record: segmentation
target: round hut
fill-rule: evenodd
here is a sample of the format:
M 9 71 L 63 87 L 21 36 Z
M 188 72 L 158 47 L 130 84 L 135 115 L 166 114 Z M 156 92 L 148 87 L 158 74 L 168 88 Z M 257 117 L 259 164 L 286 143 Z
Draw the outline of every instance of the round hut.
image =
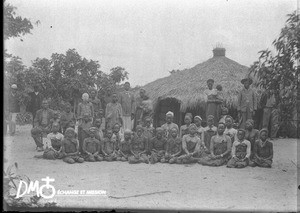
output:
M 230 59 L 225 56 L 226 49 L 218 47 L 213 50 L 213 57 L 204 62 L 197 65 L 189 69 L 185 69 L 181 71 L 173 72 L 170 76 L 158 79 L 152 82 L 147 84 L 143 87 L 149 96 L 153 100 L 154 108 L 154 126 L 161 126 L 165 121 L 165 113 L 170 110 L 174 112 L 174 122 L 181 126 L 183 122 L 184 113 L 190 112 L 194 115 L 199 115 L 205 119 L 206 97 L 203 90 L 207 89 L 207 85 L 206 81 L 211 78 L 215 80 L 214 88 L 218 85 L 223 86 L 223 94 L 226 106 L 230 109 L 236 109 L 237 103 L 237 97 L 239 92 L 242 88 L 242 85 L 240 81 L 248 72 L 249 68 L 238 63 Z

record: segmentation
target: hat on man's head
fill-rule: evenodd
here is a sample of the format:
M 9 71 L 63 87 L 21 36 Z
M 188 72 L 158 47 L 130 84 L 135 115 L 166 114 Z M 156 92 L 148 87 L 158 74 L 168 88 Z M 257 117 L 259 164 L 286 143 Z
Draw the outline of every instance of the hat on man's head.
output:
M 253 80 L 249 77 L 245 77 L 247 78 L 242 79 L 241 82 L 243 84 L 247 81 L 249 81 L 250 86 L 253 82 Z
M 11 87 L 13 89 L 17 89 L 17 85 L 16 84 L 12 84 Z
M 209 79 L 208 78 L 207 83 L 211 82 L 214 83 L 214 80 L 213 79 Z

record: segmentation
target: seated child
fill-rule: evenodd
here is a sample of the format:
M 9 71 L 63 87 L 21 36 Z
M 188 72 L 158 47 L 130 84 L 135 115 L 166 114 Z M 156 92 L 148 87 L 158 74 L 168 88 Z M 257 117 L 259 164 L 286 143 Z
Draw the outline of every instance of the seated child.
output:
M 153 126 L 152 128 L 152 121 L 151 117 L 147 117 L 145 118 L 144 127 L 143 136 L 147 138 L 148 142 L 154 137 L 154 130 L 155 130 Z
M 182 146 L 183 152 L 184 154 L 179 157 L 177 162 L 186 164 L 189 163 L 194 163 L 198 162 L 200 158 L 205 156 L 206 154 L 205 155 L 206 148 L 204 143 L 196 134 L 197 128 L 195 124 L 191 124 L 189 127 L 189 134 L 183 136 L 182 141 Z
M 221 117 L 219 121 L 219 123 L 225 123 L 225 119 L 228 114 L 228 108 L 224 107 L 222 107 L 221 110 Z
M 112 141 L 113 139 L 116 143 L 116 151 L 118 151 L 120 142 L 124 139 L 124 136 L 123 129 L 121 129 L 121 127 L 119 123 L 116 123 L 113 127 L 113 132 Z
M 165 131 L 161 128 L 160 127 L 156 128 L 156 136 L 150 140 L 149 146 L 149 150 L 151 154 L 150 160 L 151 164 L 154 164 L 158 162 L 165 163 L 165 154 L 167 142 L 167 140 L 164 136 L 163 138 L 164 132 Z M 169 137 L 170 139 L 171 137 L 171 133 Z M 172 127 L 175 128 L 177 127 Z
M 171 139 L 170 137 L 167 141 L 165 157 L 166 162 L 168 162 L 171 164 L 176 163 L 177 161 L 177 157 L 181 154 L 182 150 L 182 140 L 179 136 L 178 138 L 178 130 L 177 128 L 173 128 L 172 130 L 171 128 Z
M 204 141 L 204 136 L 205 132 L 204 129 L 201 124 L 202 124 L 202 118 L 199 116 L 195 116 L 194 118 L 194 122 L 197 128 L 197 133 L 196 131 L 197 136 L 202 140 L 200 141 Z
M 97 130 L 96 135 L 96 139 L 100 141 L 100 142 L 103 141 L 104 135 L 102 128 L 101 129 L 102 123 L 102 119 L 98 118 L 96 118 L 94 124 L 94 128 L 95 126 Z
M 79 143 L 77 139 L 75 137 L 75 130 L 72 128 L 67 128 L 65 132 L 65 134 L 64 138 L 62 142 L 62 150 L 61 150 L 63 158 L 63 161 L 72 164 L 76 162 L 81 163 L 85 162 L 84 161 L 84 159 L 79 156 Z
M 211 148 L 210 147 L 210 143 L 211 139 L 212 136 L 216 135 L 217 131 L 217 127 L 213 125 L 214 123 L 214 117 L 213 115 L 209 115 L 207 119 L 207 125 L 208 126 L 204 127 L 204 133 L 205 131 L 204 138 L 204 142 L 207 149 Z
M 102 151 L 104 158 L 105 161 L 113 161 L 117 159 L 116 145 L 116 141 L 112 139 L 113 133 L 114 132 L 110 129 L 107 129 L 106 132 L 106 136 L 103 141 L 102 146 Z
M 192 122 L 192 114 L 190 113 L 186 113 L 184 120 L 185 125 L 182 125 L 180 128 L 180 132 L 179 137 L 181 138 L 186 134 L 188 134 L 188 130 L 189 126 Z
M 260 167 L 271 168 L 272 164 L 273 154 L 273 144 L 268 139 L 268 130 L 266 129 L 262 129 L 259 134 L 260 136 L 260 138 L 256 141 L 254 145 L 254 149 L 253 160 L 249 165 L 253 167 L 258 166 Z
M 254 148 L 255 141 L 259 139 L 259 130 L 255 129 L 254 128 L 254 121 L 252 119 L 248 119 L 245 124 L 246 133 L 245 134 L 245 139 L 249 141 L 250 141 L 251 145 L 251 154 L 250 159 L 252 159 L 253 158 Z
M 65 106 L 65 110 L 66 111 L 62 112 L 60 122 L 61 122 L 62 132 L 64 133 L 67 128 L 74 124 L 75 127 L 76 120 L 75 115 L 71 110 L 71 105 L 69 103 Z
M 102 161 L 103 159 L 103 157 L 101 155 L 101 146 L 100 141 L 96 139 L 97 128 L 96 127 L 92 127 L 89 129 L 90 137 L 84 139 L 83 146 L 83 156 L 85 161 L 93 162 L 98 161 Z
M 84 114 L 80 123 L 78 127 L 78 134 L 79 146 L 79 150 L 81 154 L 83 152 L 82 148 L 84 139 L 88 137 L 89 137 L 89 130 L 91 126 L 92 128 L 92 121 L 89 115 L 88 114 Z
M 131 155 L 130 147 L 132 139 L 132 134 L 131 130 L 127 129 L 124 133 L 124 139 L 122 139 L 119 145 L 118 155 L 117 160 L 120 161 L 127 161 L 129 156 Z
M 233 119 L 232 117 L 228 115 L 227 117 L 226 115 L 225 124 L 226 128 L 224 132 L 224 134 L 229 136 L 231 139 L 231 141 L 232 143 L 237 140 L 237 130 L 232 127 L 233 123 Z
M 234 141 L 234 142 L 232 145 L 232 149 L 231 154 L 232 152 L 232 157 L 227 164 L 227 167 L 230 168 L 243 168 L 245 167 L 249 164 L 249 160 L 251 152 L 251 143 L 247 140 L 245 140 L 245 130 L 243 129 L 239 129 L 237 135 L 238 140 Z
M 178 129 L 179 129 L 178 125 L 174 123 L 173 124 L 174 113 L 170 111 L 166 113 L 166 123 L 161 126 L 161 127 L 164 131 L 165 133 L 165 135 L 167 138 L 172 136 L 169 134 L 171 129 L 175 127 Z
M 62 146 L 62 142 L 64 138 L 64 136 L 60 133 L 58 132 L 60 128 L 60 127 L 58 123 L 54 123 L 53 125 L 52 123 L 52 132 L 47 135 L 46 143 L 46 147 L 45 150 L 43 154 L 43 158 L 47 159 L 51 159 L 53 160 L 55 159 L 62 158 L 62 154 L 61 152 Z
M 129 157 L 128 160 L 130 164 L 145 163 L 149 163 L 148 157 L 146 153 L 147 153 L 148 149 L 147 139 L 143 136 L 143 128 L 141 125 L 137 125 L 136 128 L 136 132 L 133 137 L 130 148 L 132 156 Z

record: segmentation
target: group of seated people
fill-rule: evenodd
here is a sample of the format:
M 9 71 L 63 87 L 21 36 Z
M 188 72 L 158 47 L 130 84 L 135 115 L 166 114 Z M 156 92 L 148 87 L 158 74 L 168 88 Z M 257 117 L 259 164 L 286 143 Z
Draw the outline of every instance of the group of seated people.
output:
M 141 163 L 149 163 L 153 164 L 158 163 L 182 164 L 197 163 L 209 166 L 221 166 L 226 164 L 230 168 L 243 168 L 247 166 L 271 167 L 273 155 L 273 145 L 268 139 L 268 130 L 264 129 L 259 131 L 253 128 L 253 120 L 247 120 L 246 125 L 246 129 L 238 129 L 233 128 L 233 118 L 229 115 L 224 116 L 218 124 L 214 127 L 214 116 L 210 115 L 207 118 L 207 127 L 202 127 L 202 118 L 199 116 L 192 117 L 191 113 L 186 113 L 184 121 L 186 123 L 179 128 L 177 124 L 173 123 L 174 112 L 168 112 L 166 115 L 166 123 L 155 129 L 152 124 L 152 117 L 146 117 L 144 121 L 135 127 L 135 131 L 127 129 L 125 131 L 120 124 L 116 123 L 112 128 L 102 129 L 102 119 L 98 118 L 91 120 L 88 116 L 81 119 L 78 130 L 79 131 L 75 131 L 75 123 L 72 116 L 67 116 L 63 114 L 60 119 L 53 117 L 52 119 L 50 132 L 45 139 L 36 133 L 38 132 L 34 127 L 32 134 L 35 140 L 39 140 L 45 148 L 42 157 L 48 159 L 63 159 L 63 161 L 71 164 L 76 163 L 102 161 L 127 161 L 132 164 Z M 47 107 L 47 102 L 42 105 Z

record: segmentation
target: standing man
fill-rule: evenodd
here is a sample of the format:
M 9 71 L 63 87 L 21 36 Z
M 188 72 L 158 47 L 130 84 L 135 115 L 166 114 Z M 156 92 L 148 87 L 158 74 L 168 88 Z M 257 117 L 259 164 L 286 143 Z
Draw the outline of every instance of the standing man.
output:
M 100 99 L 97 98 L 97 91 L 93 89 L 90 94 L 90 98 L 89 103 L 90 101 L 93 105 L 94 112 L 94 116 L 93 121 L 97 120 L 96 119 L 101 117 L 100 112 L 102 111 L 102 107 Z
M 120 103 L 118 102 L 118 98 L 116 93 L 113 93 L 112 96 L 112 101 L 106 105 L 105 116 L 106 129 L 112 129 L 115 124 L 117 123 L 123 126 L 122 115 L 123 115 L 122 111 L 122 107 Z
M 271 140 L 275 138 L 276 138 L 279 127 L 279 113 L 277 108 L 275 107 L 278 105 L 277 101 L 278 99 L 276 98 L 273 90 L 271 90 L 269 94 L 266 92 L 262 95 L 263 113 L 263 123 L 262 125 L 263 129 L 267 129 L 270 135 L 269 136 Z
M 16 117 L 17 115 L 20 111 L 20 107 L 18 101 L 17 90 L 17 86 L 18 85 L 14 84 L 11 86 L 11 90 L 9 96 L 9 120 L 9 132 L 12 137 L 15 133 L 16 129 Z
M 241 120 L 240 124 L 240 128 L 245 129 L 245 123 L 248 119 L 252 119 L 257 109 L 257 98 L 255 93 L 250 87 L 250 86 L 253 82 L 253 80 L 252 79 L 248 77 L 241 80 L 241 82 L 244 86 L 244 87 L 240 92 L 238 96 L 238 103 L 237 107 L 239 118 L 239 120 Z
M 133 93 L 129 91 L 130 89 L 130 84 L 129 82 L 125 82 L 124 87 L 125 91 L 120 94 L 120 103 L 122 107 L 122 112 L 123 112 L 122 116 L 123 122 L 123 127 L 126 131 L 126 129 L 132 130 L 132 121 L 134 117 L 134 115 L 135 105 L 134 107 L 135 99 Z
M 29 105 L 28 107 L 28 111 L 32 113 L 33 126 L 34 128 L 34 121 L 36 116 L 36 112 L 40 109 L 41 109 L 42 102 L 43 100 L 43 96 L 39 91 L 39 87 L 38 85 L 34 85 L 34 92 L 29 93 L 30 99 Z

